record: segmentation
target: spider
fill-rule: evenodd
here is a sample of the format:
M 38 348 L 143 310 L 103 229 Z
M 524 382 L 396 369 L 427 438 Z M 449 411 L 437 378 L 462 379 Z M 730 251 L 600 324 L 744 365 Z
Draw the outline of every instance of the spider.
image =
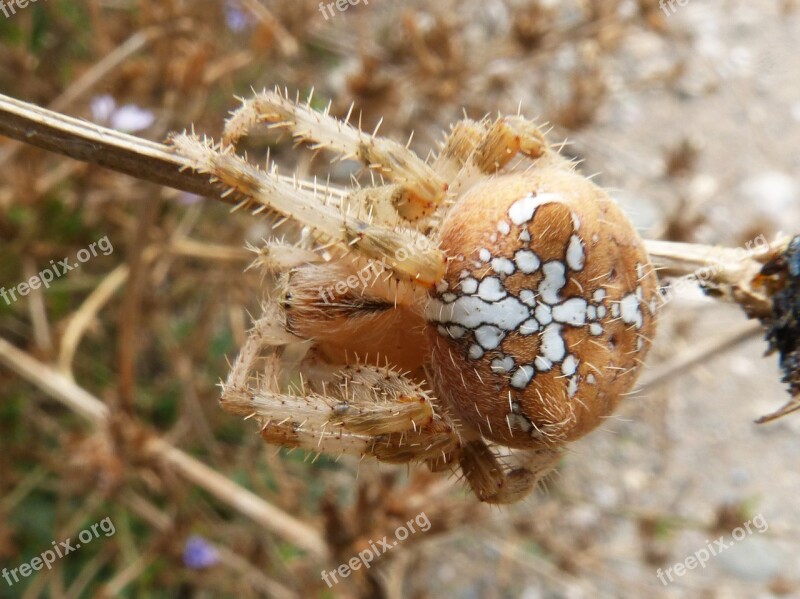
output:
M 658 284 L 639 235 L 612 199 L 556 151 L 536 124 L 518 115 L 455 123 L 437 155 L 425 162 L 404 145 L 349 125 L 352 109 L 343 121 L 281 92 L 265 91 L 242 103 L 226 122 L 222 143 L 184 133 L 171 136 L 171 142 L 193 168 L 245 199 L 238 205 L 282 215 L 302 232 L 295 244 L 272 240 L 258 250 L 258 265 L 277 276 L 277 290 L 267 299 L 222 388 L 221 406 L 230 412 L 256 418 L 266 443 L 335 455 L 348 454 L 393 463 L 422 463 L 432 471 L 460 472 L 480 501 L 501 504 L 522 500 L 556 465 L 568 444 L 597 427 L 633 387 L 655 329 Z M 361 162 L 374 172 L 373 186 L 348 189 L 280 176 L 274 166 L 262 170 L 234 152 L 236 141 L 261 122 L 291 132 L 295 139 Z

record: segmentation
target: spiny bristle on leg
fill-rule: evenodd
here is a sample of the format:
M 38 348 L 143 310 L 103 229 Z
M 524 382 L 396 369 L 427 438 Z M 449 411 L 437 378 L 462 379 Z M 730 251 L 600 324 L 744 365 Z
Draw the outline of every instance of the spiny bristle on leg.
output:
M 344 254 L 352 249 L 381 262 L 400 276 L 428 287 L 443 277 L 446 262 L 444 254 L 423 235 L 415 230 L 380 226 L 349 216 L 338 207 L 327 204 L 322 196 L 297 185 L 288 183 L 271 169 L 265 172 L 232 153 L 231 146 L 221 147 L 209 139 L 178 133 L 169 140 L 179 153 L 190 160 L 191 167 L 196 171 L 206 173 L 226 187 L 250 199 L 255 203 L 291 218 L 313 229 L 330 241 L 338 245 Z
M 312 143 L 312 149 L 326 148 L 334 151 L 344 158 L 357 160 L 391 180 L 401 184 L 407 191 L 408 201 L 415 209 L 409 211 L 411 220 L 414 212 L 429 212 L 443 201 L 447 187 L 446 182 L 429 166 L 405 146 L 391 140 L 366 133 L 330 116 L 327 109 L 323 112 L 317 112 L 310 107 L 310 101 L 304 104 L 292 101 L 278 91 L 262 93 L 251 99 L 243 100 L 242 106 L 232 114 L 226 123 L 222 145 L 231 146 L 253 126 L 259 123 L 269 123 L 273 126 L 288 129 L 296 139 Z
M 257 268 L 266 274 L 277 274 L 302 265 L 323 262 L 323 258 L 316 252 L 300 246 L 276 241 L 271 241 L 258 248 L 248 243 L 248 249 L 257 255 L 247 269 Z

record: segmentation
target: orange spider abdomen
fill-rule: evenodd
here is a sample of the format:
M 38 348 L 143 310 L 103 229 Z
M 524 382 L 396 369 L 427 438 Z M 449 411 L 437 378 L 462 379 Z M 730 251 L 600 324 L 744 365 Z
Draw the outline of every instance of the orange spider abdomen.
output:
M 575 439 L 592 430 L 615 409 L 622 395 L 632 389 L 654 333 L 658 288 L 656 276 L 633 225 L 604 191 L 574 172 L 554 168 L 496 177 L 470 189 L 444 221 L 439 244 L 450 258 L 446 274 L 433 291 L 426 312 L 430 339 L 434 388 L 462 421 L 491 441 L 518 448 L 558 445 Z

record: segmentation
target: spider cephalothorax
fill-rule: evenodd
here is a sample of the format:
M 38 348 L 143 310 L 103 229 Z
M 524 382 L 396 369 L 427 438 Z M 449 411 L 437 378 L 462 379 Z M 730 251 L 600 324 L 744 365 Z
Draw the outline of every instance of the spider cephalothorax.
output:
M 347 453 L 396 463 L 421 462 L 433 470 L 460 469 L 480 500 L 504 504 L 523 498 L 556 463 L 565 444 L 596 428 L 632 387 L 654 331 L 657 281 L 638 234 L 613 201 L 549 147 L 537 127 L 519 116 L 455 124 L 439 155 L 428 165 L 404 146 L 363 132 L 275 92 L 248 99 L 227 123 L 223 145 L 181 134 L 171 140 L 193 166 L 245 198 L 241 204 L 278 213 L 303 229 L 295 246 L 272 242 L 259 251 L 258 264 L 277 275 L 280 291 L 269 300 L 224 384 L 222 407 L 258 419 L 266 442 L 327 453 Z M 350 190 L 293 180 L 257 168 L 232 153 L 233 143 L 259 121 L 290 130 L 296 138 L 362 161 L 391 183 Z

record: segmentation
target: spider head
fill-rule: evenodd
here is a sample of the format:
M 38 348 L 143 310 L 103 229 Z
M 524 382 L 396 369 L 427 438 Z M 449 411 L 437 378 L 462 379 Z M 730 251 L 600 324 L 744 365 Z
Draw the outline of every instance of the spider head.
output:
M 622 396 L 632 388 L 654 332 L 657 301 L 657 281 L 639 236 L 628 219 L 604 192 L 582 176 L 562 169 L 542 169 L 524 173 L 498 176 L 471 188 L 442 225 L 441 246 L 450 257 L 446 275 L 435 288 L 425 313 L 431 338 L 433 379 L 436 390 L 462 420 L 490 440 L 511 447 L 524 448 L 560 445 L 588 433 L 613 411 Z

